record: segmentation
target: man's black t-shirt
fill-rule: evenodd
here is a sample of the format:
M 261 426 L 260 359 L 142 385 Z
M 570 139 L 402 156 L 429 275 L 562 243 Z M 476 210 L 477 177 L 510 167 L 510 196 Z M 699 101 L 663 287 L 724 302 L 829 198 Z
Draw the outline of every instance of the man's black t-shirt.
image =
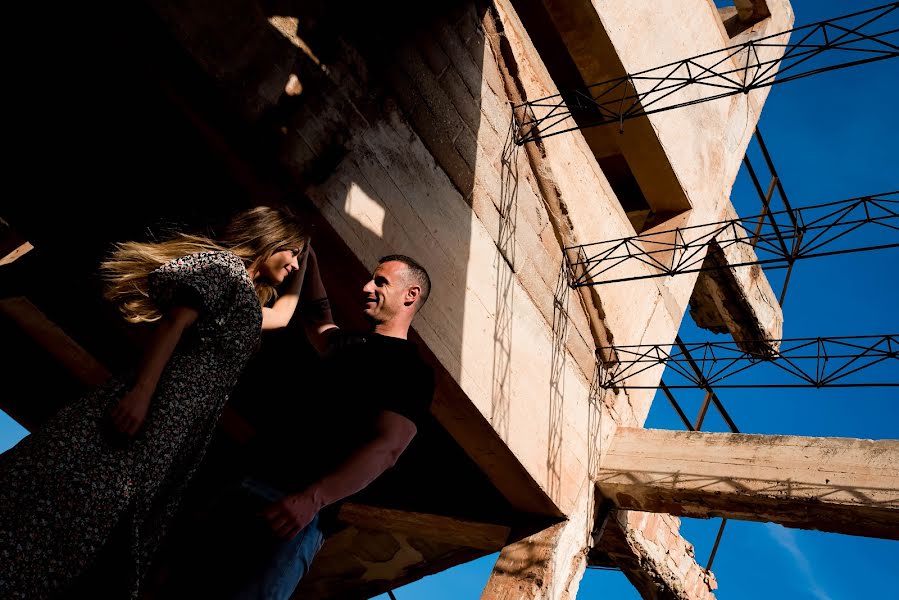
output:
M 288 493 L 298 492 L 338 468 L 353 452 L 377 436 L 376 423 L 381 411 L 390 411 L 406 417 L 419 427 L 429 412 L 434 386 L 432 370 L 421 358 L 415 345 L 407 340 L 375 334 L 354 334 L 336 330 L 328 337 L 328 348 L 312 381 L 295 381 L 296 396 L 288 403 L 289 409 L 261 431 L 251 449 L 250 474 Z

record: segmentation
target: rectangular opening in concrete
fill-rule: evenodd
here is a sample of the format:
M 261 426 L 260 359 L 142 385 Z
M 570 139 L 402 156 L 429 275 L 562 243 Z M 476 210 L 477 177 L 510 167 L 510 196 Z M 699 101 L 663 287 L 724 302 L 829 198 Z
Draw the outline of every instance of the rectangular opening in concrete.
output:
M 713 0 L 728 36 L 733 39 L 754 25 L 771 16 L 766 0 Z
M 631 224 L 636 232 L 641 232 L 653 209 L 649 204 L 625 158 L 622 154 L 612 154 L 598 158 L 599 164 L 615 194 L 625 211 Z

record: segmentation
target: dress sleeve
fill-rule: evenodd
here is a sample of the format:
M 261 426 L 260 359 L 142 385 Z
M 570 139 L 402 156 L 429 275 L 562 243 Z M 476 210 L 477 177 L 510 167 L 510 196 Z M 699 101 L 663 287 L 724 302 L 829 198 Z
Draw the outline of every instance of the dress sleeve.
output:
M 148 275 L 149 296 L 161 311 L 165 311 L 174 306 L 187 306 L 195 309 L 202 315 L 214 315 L 220 313 L 233 301 L 237 286 L 247 276 L 245 267 L 240 258 L 229 252 L 211 251 L 187 255 L 170 261 L 157 268 Z

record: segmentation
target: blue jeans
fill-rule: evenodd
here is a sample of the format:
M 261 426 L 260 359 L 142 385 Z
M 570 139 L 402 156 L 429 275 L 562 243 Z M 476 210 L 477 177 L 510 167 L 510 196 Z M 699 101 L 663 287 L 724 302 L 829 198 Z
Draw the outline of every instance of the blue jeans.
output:
M 302 577 L 307 573 L 315 556 L 323 544 L 324 538 L 318 526 L 319 517 L 317 514 L 310 523 L 291 540 L 263 544 L 264 547 L 253 547 L 250 543 L 241 548 L 241 553 L 257 558 L 262 554 L 265 558 L 261 561 L 249 560 L 248 564 L 257 564 L 252 572 L 243 577 L 244 583 L 231 598 L 235 600 L 288 600 L 294 591 Z M 260 505 L 277 501 L 286 495 L 282 492 L 260 481 L 248 477 L 240 483 L 241 492 L 258 500 Z

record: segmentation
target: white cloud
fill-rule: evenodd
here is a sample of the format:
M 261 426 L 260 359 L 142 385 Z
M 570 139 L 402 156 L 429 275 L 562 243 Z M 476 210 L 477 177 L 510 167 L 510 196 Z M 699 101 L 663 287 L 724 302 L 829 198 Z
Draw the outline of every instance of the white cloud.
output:
M 797 568 L 806 580 L 810 591 L 817 600 L 832 600 L 831 596 L 824 590 L 818 582 L 808 560 L 799 548 L 796 539 L 795 533 L 789 529 L 779 525 L 768 523 L 766 528 L 770 536 L 785 550 L 790 554 L 796 564 Z

